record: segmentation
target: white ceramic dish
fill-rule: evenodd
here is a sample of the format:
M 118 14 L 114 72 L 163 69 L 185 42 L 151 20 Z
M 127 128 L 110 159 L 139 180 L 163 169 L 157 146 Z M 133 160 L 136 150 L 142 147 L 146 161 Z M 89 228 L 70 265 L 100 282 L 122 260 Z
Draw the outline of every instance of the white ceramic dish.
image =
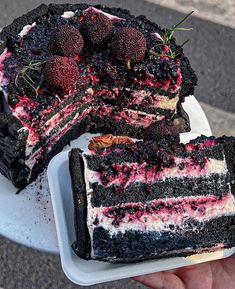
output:
M 82 285 L 89 285 L 126 278 L 133 276 L 166 270 L 222 258 L 230 256 L 235 252 L 235 248 L 222 250 L 217 252 L 200 254 L 195 255 L 185 258 L 181 257 L 177 258 L 168 258 L 164 259 L 147 261 L 135 264 L 112 264 L 95 261 L 85 261 L 76 256 L 71 247 L 71 245 L 75 239 L 73 198 L 69 171 L 68 156 L 68 151 L 58 154 L 50 163 L 48 169 L 48 178 L 52 201 L 59 245 L 62 267 L 67 277 L 74 283 Z M 181 135 L 181 141 L 186 142 L 191 139 L 196 137 L 198 134 L 187 133 Z M 85 142 L 80 144 L 80 148 L 87 148 L 87 144 Z
M 16 188 L 7 179 L 0 174 L 0 234 L 8 238 L 27 246 L 50 252 L 59 252 L 55 228 L 54 219 L 50 195 L 46 178 L 42 176 L 42 181 L 33 184 L 19 194 L 15 196 Z M 189 96 L 183 105 L 189 116 L 192 130 L 190 131 L 199 134 L 211 135 L 210 127 L 207 119 L 198 101 L 193 96 Z M 72 142 L 71 141 L 71 146 L 78 146 L 82 144 L 86 137 L 83 136 Z M 68 150 L 72 147 L 66 147 L 65 150 Z

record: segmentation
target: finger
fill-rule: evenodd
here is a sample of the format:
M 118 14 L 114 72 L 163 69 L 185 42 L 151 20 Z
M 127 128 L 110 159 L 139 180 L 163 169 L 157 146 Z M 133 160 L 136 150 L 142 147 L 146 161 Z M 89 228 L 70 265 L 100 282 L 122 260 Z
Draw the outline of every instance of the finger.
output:
M 186 289 L 182 281 L 176 276 L 170 273 L 166 272 L 158 272 L 160 273 L 155 273 L 139 276 L 137 276 L 133 277 L 133 279 L 153 289 Z
M 211 270 L 210 263 L 203 263 L 201 264 L 193 265 L 177 269 L 175 274 L 181 279 L 184 284 L 186 284 L 187 289 L 199 289 L 197 288 L 204 289 L 208 289 L 212 288 L 213 280 L 213 278 Z

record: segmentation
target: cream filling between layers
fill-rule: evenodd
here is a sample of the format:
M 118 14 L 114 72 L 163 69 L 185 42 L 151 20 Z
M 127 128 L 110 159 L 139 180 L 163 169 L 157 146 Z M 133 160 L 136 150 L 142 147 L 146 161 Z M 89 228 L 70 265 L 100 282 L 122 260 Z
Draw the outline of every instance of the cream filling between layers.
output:
M 148 99 L 149 107 L 152 108 L 156 108 L 170 110 L 176 110 L 176 107 L 179 100 L 179 96 L 178 95 L 173 98 L 170 99 L 169 97 L 162 95 L 157 94 L 153 95 L 148 91 L 142 90 L 138 91 L 136 90 L 131 93 L 131 97 L 133 97 L 133 99 L 130 98 L 128 105 L 141 105 L 141 104 L 144 100 L 146 97 L 150 97 L 150 99 Z

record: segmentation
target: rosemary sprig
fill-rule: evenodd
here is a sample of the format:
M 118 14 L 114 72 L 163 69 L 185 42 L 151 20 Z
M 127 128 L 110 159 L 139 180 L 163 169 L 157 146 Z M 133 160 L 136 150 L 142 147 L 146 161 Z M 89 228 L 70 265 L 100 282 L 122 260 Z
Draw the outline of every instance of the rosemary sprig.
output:
M 170 47 L 169 43 L 172 39 L 175 32 L 178 31 L 188 31 L 192 30 L 192 28 L 188 28 L 178 27 L 195 11 L 191 11 L 189 14 L 184 17 L 181 21 L 174 25 L 169 29 L 166 32 L 163 36 L 163 43 L 160 45 L 168 44 L 168 46 L 169 52 L 165 53 L 158 53 L 154 51 L 151 50 L 150 53 L 151 54 L 156 57 L 168 57 L 172 59 L 173 59 L 179 55 L 181 53 L 176 53 L 179 51 L 173 52 L 172 49 Z M 182 47 L 190 40 L 186 40 L 181 46 Z
M 192 28 L 188 28 L 178 27 L 193 13 L 195 12 L 193 11 L 192 11 L 184 17 L 181 21 L 174 25 L 169 29 L 166 32 L 163 36 L 164 43 L 166 44 L 170 42 L 171 39 L 172 41 L 173 36 L 176 31 L 190 31 L 194 29 Z
M 183 42 L 180 46 L 181 48 L 190 41 L 189 40 L 188 38 L 187 40 Z
M 159 53 L 158 53 L 154 51 L 150 50 L 150 54 L 151 54 L 156 57 L 168 57 L 172 59 L 173 59 L 178 55 L 180 54 L 178 53 L 172 52 L 172 51 L 170 48 L 169 54 Z
M 15 78 L 15 85 L 18 86 L 19 79 L 21 78 L 34 90 L 36 95 L 37 95 L 43 81 L 42 82 L 42 78 L 37 86 L 33 79 L 29 76 L 30 71 L 36 71 L 40 72 L 42 68 L 42 65 L 46 62 L 44 61 L 35 61 L 37 62 L 32 61 L 31 62 L 23 67 L 17 74 Z

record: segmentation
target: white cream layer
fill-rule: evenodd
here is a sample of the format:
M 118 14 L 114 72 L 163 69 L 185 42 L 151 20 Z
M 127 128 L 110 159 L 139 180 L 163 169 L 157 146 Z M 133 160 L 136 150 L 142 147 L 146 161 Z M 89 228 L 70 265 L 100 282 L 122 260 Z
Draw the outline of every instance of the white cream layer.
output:
M 178 95 L 173 98 L 169 99 L 169 97 L 162 95 L 157 94 L 153 95 L 152 95 L 150 91 L 144 90 L 136 90 L 131 93 L 131 97 L 134 98 L 130 100 L 128 104 L 132 104 L 141 105 L 141 104 L 147 96 L 148 97 L 152 98 L 149 101 L 149 107 L 162 109 L 171 110 L 176 110 L 176 107 L 179 100 L 179 96 Z
M 31 29 L 36 26 L 36 22 L 32 23 L 31 25 L 27 25 L 23 27 L 22 31 L 18 34 L 21 38 L 22 37 L 28 34 Z

